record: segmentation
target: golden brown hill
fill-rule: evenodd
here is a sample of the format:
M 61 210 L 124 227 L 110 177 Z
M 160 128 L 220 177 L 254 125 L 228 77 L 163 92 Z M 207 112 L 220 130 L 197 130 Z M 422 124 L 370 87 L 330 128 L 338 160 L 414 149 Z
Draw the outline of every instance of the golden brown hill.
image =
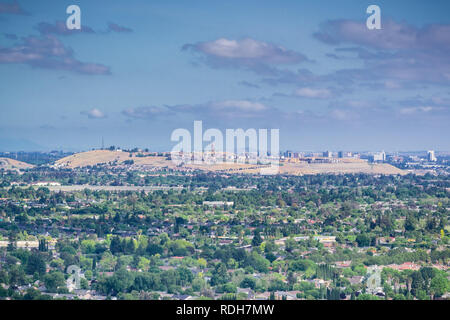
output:
M 99 150 L 90 151 L 74 154 L 70 156 L 60 159 L 55 162 L 55 166 L 58 167 L 76 168 L 104 164 L 120 164 L 127 160 L 130 160 L 130 153 L 126 152 L 119 151 Z M 135 160 L 135 158 L 132 159 Z
M 372 174 L 395 175 L 404 175 L 408 173 L 389 164 L 382 163 L 378 164 L 373 164 L 363 161 L 344 161 L 346 162 L 332 163 L 314 163 L 310 164 L 306 163 L 289 163 L 280 167 L 280 173 L 285 174 L 299 175 L 318 174 L 344 174 L 361 173 Z
M 17 169 L 29 169 L 35 167 L 32 165 L 27 163 L 12 159 L 8 158 L 0 158 L 0 169 L 12 170 Z
M 157 167 L 175 167 L 175 165 L 164 157 L 151 155 L 144 153 L 145 157 L 138 157 L 136 153 L 131 154 L 131 158 L 129 152 L 121 151 L 97 150 L 79 153 L 60 159 L 55 162 L 55 167 L 78 168 L 103 164 L 116 165 L 124 164 L 125 161 L 132 160 L 135 165 L 147 165 Z
M 177 166 L 165 157 L 155 156 L 150 156 L 138 157 L 134 152 L 130 158 L 130 152 L 102 150 L 96 150 L 75 154 L 59 160 L 55 163 L 55 167 L 77 168 L 104 164 L 117 165 L 123 164 L 128 160 L 133 160 L 134 165 L 143 165 L 164 168 L 162 167 L 174 168 Z M 336 163 L 283 163 L 280 167 L 280 174 L 302 175 L 309 174 L 323 174 L 327 173 L 334 174 L 357 173 L 378 174 L 406 174 L 406 172 L 388 164 L 371 164 L 359 159 L 347 160 Z M 214 171 L 232 173 L 245 173 L 258 174 L 262 166 L 249 164 L 235 163 L 214 164 L 216 165 L 200 164 L 187 164 L 183 167 L 206 171 Z

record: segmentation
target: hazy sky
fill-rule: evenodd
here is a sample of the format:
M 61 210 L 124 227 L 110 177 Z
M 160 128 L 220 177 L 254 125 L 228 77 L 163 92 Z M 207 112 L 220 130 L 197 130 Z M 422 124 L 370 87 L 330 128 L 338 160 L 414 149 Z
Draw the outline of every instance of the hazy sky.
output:
M 126 1 L 94 0 L 22 1 L 0 0 L 0 150 L 31 150 L 44 149 L 84 150 L 100 146 L 103 136 L 106 145 L 147 147 L 153 150 L 170 150 L 175 143 L 170 141 L 170 133 L 177 128 L 192 129 L 194 120 L 203 120 L 203 128 L 279 128 L 281 149 L 304 150 L 450 150 L 449 122 L 450 118 L 450 1 L 297 1 L 265 1 L 261 0 L 213 1 L 130 0 Z M 73 3 L 81 6 L 82 31 L 68 31 L 65 26 L 67 7 Z M 371 3 L 380 6 L 382 30 L 368 30 L 366 9 Z

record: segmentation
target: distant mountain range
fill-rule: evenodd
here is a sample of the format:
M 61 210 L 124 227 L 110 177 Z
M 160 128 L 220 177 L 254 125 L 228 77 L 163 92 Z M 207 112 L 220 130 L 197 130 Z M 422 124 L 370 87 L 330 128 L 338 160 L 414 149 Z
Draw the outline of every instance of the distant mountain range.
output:
M 30 151 L 46 151 L 49 149 L 45 147 L 26 139 L 9 138 L 5 137 L 0 137 L 0 151 L 7 152 Z

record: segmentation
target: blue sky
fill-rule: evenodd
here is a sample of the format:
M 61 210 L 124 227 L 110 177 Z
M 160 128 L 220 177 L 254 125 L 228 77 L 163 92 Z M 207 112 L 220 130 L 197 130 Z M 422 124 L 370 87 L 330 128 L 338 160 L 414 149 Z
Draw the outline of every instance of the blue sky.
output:
M 288 1 L 93 1 L 24 1 L 0 0 L 0 150 L 35 149 L 84 150 L 100 146 L 102 137 L 107 145 L 147 147 L 154 150 L 170 150 L 174 144 L 169 137 L 175 128 L 192 129 L 194 120 L 202 120 L 204 128 L 280 128 L 280 148 L 298 150 L 449 150 L 450 64 L 450 7 L 449 1 L 338 1 Z M 82 15 L 82 32 L 70 32 L 65 28 L 66 8 L 72 4 L 80 5 Z M 365 25 L 366 9 L 371 3 L 380 6 L 382 30 L 368 30 Z

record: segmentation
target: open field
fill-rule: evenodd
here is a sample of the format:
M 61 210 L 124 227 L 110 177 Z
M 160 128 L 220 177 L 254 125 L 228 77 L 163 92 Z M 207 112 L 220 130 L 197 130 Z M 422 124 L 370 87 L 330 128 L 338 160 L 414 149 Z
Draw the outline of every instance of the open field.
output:
M 8 158 L 0 158 L 0 169 L 12 170 L 13 169 L 29 169 L 34 167 L 33 165 L 23 162 Z
M 322 174 L 326 173 L 337 174 L 356 173 L 379 174 L 387 174 L 385 175 L 397 174 L 404 175 L 406 172 L 391 165 L 387 164 L 372 164 L 365 162 L 345 162 L 341 163 L 314 163 L 310 164 L 304 163 L 288 163 L 280 167 L 280 173 L 285 174 L 299 175 L 312 174 Z
M 98 150 L 93 151 L 85 152 L 75 154 L 61 159 L 55 162 L 55 166 L 58 167 L 75 168 L 105 164 L 114 164 L 112 163 L 121 164 L 127 160 L 132 160 L 136 162 L 144 162 L 140 160 L 147 160 L 151 164 L 154 159 L 157 164 L 157 160 L 165 160 L 165 158 L 153 159 L 157 157 L 136 158 L 136 157 L 130 158 L 130 153 L 118 151 Z

